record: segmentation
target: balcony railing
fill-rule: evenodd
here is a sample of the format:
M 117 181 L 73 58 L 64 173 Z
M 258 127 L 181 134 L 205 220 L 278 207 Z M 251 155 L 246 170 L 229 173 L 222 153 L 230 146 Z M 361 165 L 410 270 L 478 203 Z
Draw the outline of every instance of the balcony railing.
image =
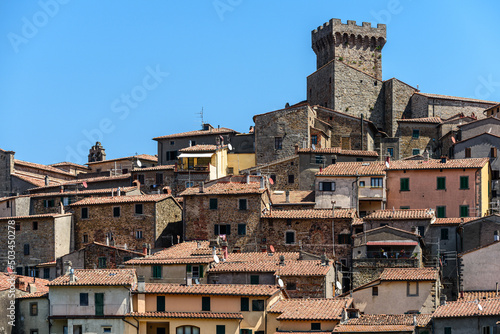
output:
M 379 251 L 367 251 L 365 257 L 370 259 L 373 258 L 377 258 L 396 259 L 400 259 L 416 258 L 418 254 L 410 251 L 400 252 L 402 251 L 383 251 L 385 252 Z
M 82 306 L 78 304 L 51 304 L 51 316 L 81 315 L 96 315 L 96 305 Z M 103 307 L 103 311 L 102 315 L 109 316 L 118 315 L 122 315 L 129 312 L 126 302 L 121 304 L 105 304 Z

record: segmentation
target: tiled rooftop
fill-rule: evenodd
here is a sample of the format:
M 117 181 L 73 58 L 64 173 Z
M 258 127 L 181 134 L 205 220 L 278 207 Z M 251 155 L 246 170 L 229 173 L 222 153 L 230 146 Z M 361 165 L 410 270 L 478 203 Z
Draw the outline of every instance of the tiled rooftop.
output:
M 48 292 L 34 292 L 32 293 L 16 297 L 16 299 L 22 299 L 39 298 L 43 298 L 47 297 L 48 299 Z
M 172 138 L 178 138 L 196 136 L 212 135 L 217 135 L 229 133 L 237 133 L 236 131 L 228 128 L 220 127 L 222 128 L 217 128 L 206 130 L 198 130 L 180 133 L 161 136 L 153 138 L 153 140 L 158 140 Z
M 192 187 L 187 189 L 180 194 L 180 196 L 199 195 L 224 195 L 247 194 L 260 194 L 266 191 L 266 189 L 260 189 L 260 182 L 241 183 L 237 182 L 219 182 L 212 185 L 205 186 L 203 193 L 200 193 L 200 187 Z
M 355 175 L 364 176 L 374 176 L 378 175 L 382 176 L 385 175 L 385 171 L 386 167 L 384 162 L 339 162 L 338 163 L 330 165 L 325 168 L 320 172 L 316 173 L 316 176 L 357 176 Z
M 227 262 L 261 262 L 270 261 L 272 262 L 279 261 L 280 256 L 284 257 L 285 261 L 294 261 L 298 260 L 300 255 L 299 252 L 277 252 L 273 253 L 261 252 L 244 252 L 240 253 L 229 253 L 228 255 Z
M 441 99 L 454 100 L 459 101 L 476 102 L 490 104 L 494 105 L 498 104 L 498 102 L 468 98 L 460 97 L 443 95 L 426 93 L 418 92 L 416 92 L 413 94 L 425 96 L 429 98 Z
M 488 162 L 490 158 L 469 158 L 467 159 L 447 159 L 445 163 L 442 163 L 440 159 L 429 159 L 428 161 L 422 160 L 401 160 L 391 161 L 389 167 L 385 170 L 404 170 L 427 169 L 456 169 L 481 168 L 485 166 Z
M 175 169 L 175 165 L 160 165 L 153 167 L 139 168 L 135 168 L 131 171 L 134 172 L 144 172 L 148 171 L 167 170 L 171 170 Z
M 24 181 L 32 184 L 35 186 L 40 187 L 45 186 L 45 180 L 43 175 L 28 175 L 24 173 L 19 171 L 15 171 L 15 172 L 11 174 L 11 175 L 16 177 Z M 64 180 L 56 179 L 49 177 L 49 186 L 58 186 L 63 183 L 64 183 Z
M 67 185 L 80 185 L 84 182 L 88 183 L 101 182 L 114 181 L 123 179 L 127 179 L 131 177 L 131 173 L 126 173 L 128 174 L 124 174 L 113 176 L 106 176 L 91 178 L 74 180 L 61 182 L 61 183 L 56 185 L 42 186 L 35 188 L 28 189 L 29 192 L 34 191 L 41 190 L 49 188 L 56 188 L 60 187 L 60 185 L 66 186 Z
M 436 220 L 431 224 L 434 225 L 456 225 L 477 219 L 477 217 L 466 217 L 462 218 L 436 218 Z
M 134 265 L 167 264 L 207 264 L 213 262 L 212 250 L 208 248 L 209 244 L 208 241 L 192 241 L 190 242 L 186 242 L 180 243 L 141 259 L 132 259 L 126 262 L 127 265 Z
M 126 157 L 112 159 L 100 161 L 91 162 L 87 163 L 87 165 L 91 165 L 100 164 L 117 161 L 126 160 L 138 160 L 136 159 L 143 160 L 147 160 L 153 162 L 157 162 L 158 160 L 157 156 L 155 156 L 147 154 L 139 154 L 141 155 L 137 155 Z
M 152 195 L 142 195 L 124 196 L 102 197 L 91 197 L 83 199 L 70 205 L 71 206 L 94 205 L 108 204 L 125 203 L 137 203 L 154 202 L 158 202 L 172 196 L 167 194 L 154 194 Z
M 101 194 L 105 194 L 109 193 L 110 194 L 114 192 L 116 194 L 119 188 L 107 188 L 103 189 L 96 189 L 88 190 L 70 191 L 60 192 L 40 193 L 36 193 L 29 196 L 34 198 L 41 197 L 53 197 L 62 196 L 79 195 L 83 196 L 86 195 Z M 132 187 L 121 187 L 120 190 L 122 192 L 127 192 L 132 191 L 138 188 L 134 186 Z
M 247 296 L 271 296 L 281 290 L 278 286 L 260 284 L 256 285 L 244 284 L 194 284 L 190 286 L 183 284 L 157 283 L 145 283 L 145 293 L 164 294 L 169 294 L 208 295 L 224 295 Z M 137 293 L 137 289 L 133 292 Z
M 179 152 L 214 152 L 217 150 L 218 146 L 216 145 L 197 145 L 193 146 L 181 149 Z
M 267 272 L 282 276 L 325 276 L 331 270 L 332 266 L 322 266 L 320 260 L 307 260 L 285 261 L 283 265 L 279 266 L 279 260 L 272 262 L 271 261 L 261 262 L 222 262 L 215 264 L 213 268 L 209 269 L 209 273 L 252 272 Z
M 451 302 L 449 302 L 444 305 L 439 306 L 433 314 L 433 318 L 445 318 L 464 317 L 487 316 L 500 316 L 500 298 L 493 298 L 491 299 L 482 299 L 477 301 L 462 300 Z M 482 310 L 480 310 L 479 305 L 481 305 Z
M 306 210 L 272 210 L 263 215 L 262 214 L 262 218 L 281 219 L 324 219 L 333 218 L 333 214 L 331 209 L 308 209 Z M 335 209 L 335 218 L 356 218 L 356 213 L 355 209 Z
M 383 281 L 430 281 L 438 279 L 439 275 L 438 270 L 434 268 L 385 268 L 379 278 Z
M 38 169 L 40 169 L 51 172 L 67 176 L 71 176 L 72 178 L 76 178 L 76 175 L 73 174 L 54 167 L 49 166 L 30 162 L 22 161 L 23 160 L 14 159 L 14 167 L 15 169 L 16 165 Z
M 57 163 L 48 165 L 52 167 L 69 166 L 76 167 L 81 169 L 85 169 L 87 170 L 90 168 L 87 166 L 78 164 L 71 162 L 61 162 Z
M 69 275 L 59 276 L 48 284 L 50 286 L 109 286 L 132 285 L 135 281 L 135 269 L 75 269 L 74 274 L 77 278 L 75 282 L 70 282 L 70 278 Z
M 49 291 L 47 285 L 50 281 L 44 279 L 36 278 L 20 275 L 15 275 L 17 274 L 10 275 L 4 272 L 0 272 L 0 291 L 6 290 L 10 288 L 10 279 L 13 275 L 15 278 L 18 289 L 25 292 L 29 292 L 29 284 L 34 284 L 36 288 L 36 292 L 45 293 Z
M 183 318 L 187 319 L 191 318 L 200 319 L 243 319 L 243 315 L 240 313 L 226 313 L 204 312 L 145 312 L 143 313 L 133 312 L 125 315 L 125 316 L 145 318 Z
M 458 254 L 458 257 L 462 257 L 464 255 L 477 251 L 482 249 L 487 248 L 493 245 L 498 244 L 500 243 L 500 241 L 494 241 L 472 249 L 470 249 L 464 252 Z
M 396 210 L 389 209 L 384 210 L 378 210 L 362 218 L 366 221 L 371 220 L 381 220 L 381 219 L 385 220 L 390 219 L 394 220 L 405 219 L 432 219 L 434 216 L 434 211 L 427 209 L 394 209 Z
M 408 123 L 432 123 L 439 124 L 443 123 L 443 120 L 439 117 L 423 117 L 425 118 L 420 118 L 402 119 L 398 119 L 397 122 Z
M 415 328 L 414 319 L 412 314 L 390 315 L 381 314 L 379 315 L 362 315 L 358 318 L 353 318 L 349 319 L 344 323 L 340 324 L 334 329 L 333 333 L 344 332 L 362 332 L 366 333 L 389 332 L 403 332 L 408 331 L 413 333 Z M 416 325 L 419 327 L 426 327 L 430 322 L 432 315 L 430 314 L 417 314 L 416 317 Z
M 494 298 L 500 298 L 500 293 L 498 293 L 494 290 L 490 290 L 492 291 L 467 291 L 461 292 L 460 297 L 459 295 L 459 300 L 478 300 Z
M 344 309 L 352 304 L 352 298 L 312 298 L 310 299 L 286 299 L 275 303 L 271 308 L 269 312 L 274 313 L 282 313 L 276 318 L 279 320 L 340 320 Z
M 315 191 L 310 191 L 290 190 L 289 193 L 289 204 L 315 203 Z M 284 191 L 277 193 L 276 191 L 271 194 L 271 200 L 273 204 L 286 204 L 286 192 Z
M 378 157 L 378 153 L 376 151 L 356 150 L 349 150 L 343 149 L 340 147 L 333 147 L 331 148 L 318 148 L 314 149 L 310 148 L 302 148 L 298 149 L 299 154 L 300 153 L 304 153 L 327 154 L 346 155 L 349 156 L 361 156 Z
M 72 214 L 70 213 L 61 214 L 55 213 L 50 213 L 48 214 L 44 214 L 32 215 L 24 216 L 4 217 L 0 217 L 0 220 L 9 220 L 32 219 L 49 218 L 53 218 L 65 216 L 69 216 Z

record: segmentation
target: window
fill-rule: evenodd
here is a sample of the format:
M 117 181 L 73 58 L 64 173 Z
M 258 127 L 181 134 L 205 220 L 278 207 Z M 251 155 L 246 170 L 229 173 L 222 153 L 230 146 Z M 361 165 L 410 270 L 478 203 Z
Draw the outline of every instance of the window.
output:
M 55 206 L 55 202 L 54 199 L 50 199 L 52 200 L 44 200 L 44 207 L 49 208 L 49 207 L 53 207 Z
M 30 315 L 33 316 L 37 316 L 38 314 L 38 303 L 34 302 L 32 303 L 30 303 Z
M 124 256 L 123 258 L 123 262 L 126 262 L 132 259 L 132 257 L 130 256 Z
M 449 238 L 448 233 L 448 231 L 449 233 L 448 228 L 441 228 L 441 240 L 448 240 Z
M 319 182 L 319 191 L 335 191 L 335 182 Z
M 450 327 L 445 327 L 444 330 L 444 334 L 452 334 L 452 328 Z
M 143 213 L 143 204 L 135 204 L 135 214 L 138 215 L 142 215 Z
M 339 234 L 338 237 L 338 243 L 341 244 L 350 244 L 351 235 L 349 234 Z
M 152 268 L 152 278 L 157 279 L 161 279 L 162 277 L 162 266 L 160 265 L 153 265 Z
M 446 218 L 446 206 L 437 206 L 436 209 L 436 217 L 439 218 Z
M 176 328 L 176 334 L 200 334 L 200 330 L 199 327 L 191 326 L 180 326 Z
M 295 244 L 295 231 L 289 231 L 285 232 L 285 243 L 288 244 Z
M 444 177 L 437 177 L 437 190 L 445 190 L 446 188 L 446 178 Z
M 138 174 L 138 180 L 140 184 L 144 184 L 145 183 L 145 179 L 144 174 Z
M 88 298 L 88 293 L 80 293 L 80 306 L 87 306 L 89 305 Z
M 127 174 L 128 173 L 128 169 L 127 168 L 123 168 L 122 170 L 122 174 Z
M 38 223 L 37 221 L 33 221 L 32 224 L 32 229 L 34 230 L 38 230 Z
M 482 328 L 482 332 L 480 333 L 485 334 L 493 334 L 492 327 L 490 326 L 483 326 Z
M 218 208 L 218 199 L 216 198 L 210 198 L 209 201 L 209 206 L 210 210 L 217 210 Z
M 156 180 L 155 184 L 158 185 L 163 184 L 163 173 L 156 173 Z
M 316 331 L 320 331 L 321 329 L 321 323 L 311 323 L 311 330 Z
M 252 334 L 252 329 L 240 329 L 240 334 Z
M 383 178 L 376 178 L 372 177 L 371 180 L 371 187 L 383 187 Z
M 232 175 L 234 174 L 234 167 L 227 167 L 227 174 Z
M 15 226 L 15 231 L 20 231 L 20 223 L 16 223 Z
M 192 277 L 192 278 L 196 279 L 204 277 L 203 276 L 203 266 L 201 265 L 195 265 L 191 267 Z
M 490 157 L 492 158 L 496 158 L 497 156 L 497 148 L 495 147 L 491 147 L 490 152 Z
M 99 257 L 98 260 L 98 267 L 101 268 L 106 268 L 107 264 L 107 260 L 106 257 Z
M 264 300 L 252 300 L 252 311 L 264 311 Z
M 136 239 L 142 239 L 143 237 L 143 231 L 141 230 L 137 230 L 136 233 Z
M 357 157 L 356 160 L 356 162 L 360 162 L 364 161 L 364 159 L 359 157 Z
M 282 148 L 282 137 L 275 137 L 275 150 L 281 150 Z
M 239 210 L 247 210 L 247 199 L 239 199 Z
M 260 279 L 259 276 L 260 275 L 250 275 L 250 284 L 259 284 Z
M 388 157 L 389 155 L 392 159 L 394 156 L 394 148 L 390 147 L 388 149 L 387 147 L 387 151 Z
M 378 296 L 378 287 L 372 287 L 372 296 Z
M 38 329 L 30 329 L 30 334 L 38 334 L 39 333 Z
M 23 275 L 23 267 L 17 267 L 16 270 L 16 274 L 19 275 Z
M 214 235 L 230 235 L 230 227 L 232 227 L 228 224 L 214 224 Z
M 419 292 L 418 281 L 408 281 L 407 284 L 407 296 L 418 296 Z
M 413 149 L 412 150 L 412 155 L 419 155 L 420 153 L 420 149 L 416 148 L 415 148 Z
M 189 181 L 185 182 L 185 187 L 188 188 L 192 187 L 194 186 L 194 182 L 192 181 Z
M 296 283 L 294 282 L 288 282 L 287 285 L 287 290 L 296 290 Z
M 30 245 L 28 244 L 24 244 L 24 255 L 30 255 Z
M 113 217 L 120 217 L 120 207 L 114 207 L 113 210 Z
M 465 148 L 465 158 L 471 158 L 471 148 L 469 147 L 467 148 Z
M 216 334 L 225 334 L 225 325 L 216 325 Z
M 175 145 L 175 141 L 170 141 L 170 145 Z
M 81 208 L 81 219 L 88 219 L 89 217 L 89 213 L 88 208 L 84 207 L 86 208 Z
M 425 227 L 423 226 L 418 226 L 417 229 L 419 235 L 423 237 L 425 233 Z
M 102 327 L 103 329 L 103 333 L 112 333 L 112 327 L 108 326 L 104 327 Z
M 461 205 L 459 208 L 460 217 L 469 217 L 469 206 L 467 205 Z
M 238 235 L 246 235 L 246 224 L 238 224 Z
M 315 163 L 318 164 L 324 164 L 322 163 L 326 160 L 324 156 L 322 155 L 316 155 L 315 158 Z
M 44 268 L 43 274 L 43 278 L 45 279 L 49 279 L 50 277 L 50 268 Z
M 294 182 L 294 176 L 295 175 L 292 174 L 288 175 L 288 182 L 289 184 L 293 184 Z
M 420 136 L 420 130 L 418 129 L 413 129 L 412 134 L 412 138 L 414 139 L 418 139 Z
M 202 297 L 202 311 L 210 311 L 210 297 Z
M 311 135 L 311 144 L 316 145 L 317 145 L 318 140 L 318 136 L 316 135 Z
M 360 181 L 359 183 L 359 187 L 365 187 L 365 181 Z
M 409 178 L 401 178 L 400 181 L 400 191 L 407 191 L 411 190 L 409 188 Z
M 164 312 L 165 310 L 165 296 L 157 296 L 156 298 L 157 308 L 157 312 Z
M 460 189 L 469 189 L 469 177 L 467 176 L 461 176 L 460 179 Z
M 247 297 L 241 297 L 241 311 L 249 311 L 249 298 Z

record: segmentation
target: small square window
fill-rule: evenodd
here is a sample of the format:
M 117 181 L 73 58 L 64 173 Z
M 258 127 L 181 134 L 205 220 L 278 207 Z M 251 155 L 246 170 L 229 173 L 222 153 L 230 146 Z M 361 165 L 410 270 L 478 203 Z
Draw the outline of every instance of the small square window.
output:
M 37 316 L 38 314 L 38 303 L 34 302 L 36 303 L 30 303 L 30 315 L 33 316 Z
M 89 217 L 89 212 L 88 208 L 84 207 L 86 208 L 81 208 L 81 219 L 88 219 Z
M 285 243 L 290 245 L 291 244 L 295 244 L 295 232 L 293 231 L 289 231 L 285 232 Z
M 448 240 L 449 236 L 448 234 L 449 232 L 448 228 L 441 228 L 441 240 Z
M 400 181 L 400 191 L 407 191 L 411 190 L 409 188 L 409 178 L 401 178 Z
M 408 281 L 407 284 L 407 296 L 418 296 L 419 294 L 419 288 L 418 281 Z
M 318 136 L 316 135 L 311 135 L 311 144 L 316 145 L 317 145 L 318 140 Z
M 311 330 L 314 331 L 320 331 L 321 329 L 321 323 L 311 323 Z
M 288 182 L 289 184 L 293 184 L 294 182 L 294 176 L 295 175 L 292 174 L 288 175 Z
M 359 187 L 365 187 L 365 181 L 360 181 L 359 183 Z
M 162 266 L 160 265 L 153 265 L 152 268 L 152 278 L 159 279 L 163 278 L 162 277 Z
M 390 147 L 388 148 L 387 149 L 387 153 L 392 159 L 394 156 L 394 148 Z
M 246 235 L 246 229 L 247 225 L 245 224 L 238 224 L 238 235 Z
M 142 215 L 143 213 L 143 204 L 135 204 L 135 214 L 138 215 Z
M 252 311 L 264 311 L 264 300 L 252 300 Z
M 446 206 L 437 206 L 436 209 L 436 218 L 446 218 Z
M 165 296 L 158 296 L 156 297 L 157 307 L 157 312 L 164 312 L 165 310 Z
M 250 275 L 250 284 L 259 284 L 260 280 L 260 279 L 259 275 Z
M 413 129 L 412 134 L 412 138 L 414 139 L 418 139 L 420 136 L 420 130 L 418 129 Z
M 32 224 L 32 229 L 34 230 L 38 230 L 38 223 L 37 221 L 33 221 Z
M 241 297 L 241 311 L 249 311 L 249 298 L 247 297 Z
M 175 145 L 175 141 L 170 141 L 170 145 Z
M 335 191 L 335 182 L 319 182 L 319 191 Z
M 467 176 L 461 176 L 460 179 L 460 189 L 469 189 L 469 177 Z
M 371 187 L 376 187 L 380 188 L 383 187 L 383 178 L 373 177 L 371 179 Z
M 445 190 L 446 188 L 446 178 L 444 177 L 437 177 L 437 190 Z
M 102 269 L 107 267 L 107 258 L 105 257 L 99 257 L 98 260 L 98 267 Z
M 210 311 L 210 297 L 202 297 L 202 311 Z
M 459 207 L 460 217 L 469 217 L 469 206 L 467 205 L 462 205 Z
M 113 210 L 113 217 L 120 217 L 120 207 L 114 207 Z
M 239 210 L 247 210 L 247 199 L 239 199 Z
M 143 237 L 143 231 L 141 230 L 136 230 L 136 239 L 142 239 Z
M 282 139 L 283 141 L 282 137 L 275 137 L 275 150 L 282 150 Z
M 46 279 L 50 279 L 50 268 L 44 268 L 43 274 L 43 278 Z
M 209 204 L 210 210 L 217 210 L 218 208 L 218 199 L 216 198 L 210 198 L 209 200 Z
M 83 234 L 82 238 L 82 242 L 84 243 L 88 243 L 88 234 Z
M 21 230 L 20 225 L 20 223 L 16 223 L 15 226 L 15 231 L 20 231 Z
M 287 285 L 287 290 L 296 290 L 296 283 L 294 282 L 288 282 Z
M 416 148 L 415 148 L 413 149 L 412 150 L 412 155 L 419 155 L 420 153 L 420 149 Z
M 30 245 L 28 244 L 24 244 L 24 255 L 30 255 Z
M 103 327 L 103 333 L 112 333 L 112 327 Z
M 89 305 L 88 298 L 88 293 L 80 293 L 80 306 L 87 306 Z
M 378 296 L 378 288 L 379 287 L 376 286 L 372 287 L 372 296 Z

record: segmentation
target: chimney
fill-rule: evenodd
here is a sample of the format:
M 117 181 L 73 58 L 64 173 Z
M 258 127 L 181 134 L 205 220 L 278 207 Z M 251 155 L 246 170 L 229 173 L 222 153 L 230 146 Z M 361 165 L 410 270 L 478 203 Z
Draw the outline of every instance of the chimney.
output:
M 286 197 L 286 201 L 284 202 L 289 203 L 290 203 L 290 191 L 288 190 L 287 189 L 285 193 Z
M 446 305 L 447 301 L 447 299 L 446 295 L 443 294 L 440 298 L 440 305 Z M 459 293 L 461 294 L 461 298 L 463 298 L 463 292 Z
M 499 297 L 499 284 L 500 283 L 496 282 L 496 292 L 495 296 L 498 297 Z
M 321 264 L 322 266 L 326 266 L 326 256 L 327 255 L 323 254 L 321 256 Z
M 416 315 L 413 315 L 413 326 L 417 326 L 417 319 Z
M 186 275 L 186 285 L 188 286 L 192 286 L 192 272 L 187 272 Z
M 260 181 L 260 189 L 264 189 L 265 187 L 265 180 L 264 176 L 261 176 Z
M 246 176 L 246 182 L 247 184 L 250 183 L 250 176 L 248 173 Z
M 138 275 L 137 278 L 138 281 L 137 290 L 140 293 L 144 293 L 145 291 L 145 279 L 144 275 Z
M 77 278 L 74 273 L 74 269 L 72 268 L 70 271 L 69 277 L 70 283 L 73 283 L 77 281 Z
M 33 293 L 37 292 L 36 285 L 33 283 L 29 283 L 28 285 L 28 289 L 29 293 Z
M 279 258 L 279 262 L 280 260 L 279 264 L 280 266 L 285 265 L 284 260 L 285 262 L 285 259 L 283 255 L 282 254 Z
M 48 175 L 46 175 L 44 180 L 45 182 L 45 186 L 49 186 L 49 179 Z
M 204 193 L 205 191 L 204 186 L 204 182 L 203 180 L 200 184 L 199 191 L 199 193 Z
M 65 213 L 63 203 L 62 202 L 58 203 L 60 204 L 60 209 L 59 207 L 60 214 L 64 214 Z
M 428 161 L 429 159 L 429 153 L 427 149 L 426 149 L 423 154 L 424 160 L 424 161 Z
M 170 187 L 169 186 L 165 186 L 163 189 L 163 193 L 169 195 L 173 194 L 172 193 L 172 191 Z
M 61 185 L 60 188 L 60 193 L 63 193 L 64 191 L 64 186 Z
M 133 181 L 133 186 L 135 183 L 135 186 L 139 189 L 141 184 L 138 179 L 137 179 Z
M 144 255 L 148 255 L 147 244 L 144 243 L 143 246 L 142 251 Z
M 299 149 L 299 145 L 297 144 L 295 144 L 294 148 L 295 146 L 295 154 L 298 154 Z
M 110 244 L 109 236 L 107 234 L 106 239 L 106 246 L 109 246 Z
M 71 269 L 72 263 L 71 261 L 64 261 L 63 265 L 63 271 L 64 271 L 63 275 L 67 275 L 69 274 Z M 64 270 L 65 267 L 66 270 Z

